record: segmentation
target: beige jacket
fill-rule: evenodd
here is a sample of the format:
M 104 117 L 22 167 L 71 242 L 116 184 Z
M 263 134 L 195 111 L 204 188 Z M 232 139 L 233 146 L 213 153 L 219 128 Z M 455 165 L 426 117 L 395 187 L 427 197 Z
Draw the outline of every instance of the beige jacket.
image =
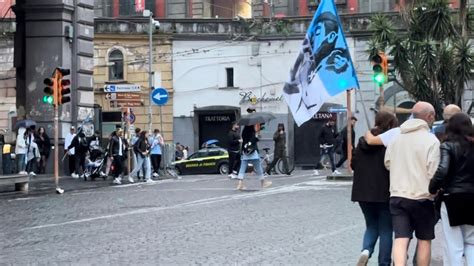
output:
M 434 134 L 430 133 L 430 129 L 428 125 L 424 120 L 418 119 L 411 119 L 401 125 L 401 134 L 392 141 L 387 148 L 385 156 L 385 166 L 390 172 L 390 191 L 391 197 L 399 197 L 417 200 L 422 199 L 428 199 L 432 198 L 428 190 L 430 180 L 436 172 L 440 158 L 440 143 Z

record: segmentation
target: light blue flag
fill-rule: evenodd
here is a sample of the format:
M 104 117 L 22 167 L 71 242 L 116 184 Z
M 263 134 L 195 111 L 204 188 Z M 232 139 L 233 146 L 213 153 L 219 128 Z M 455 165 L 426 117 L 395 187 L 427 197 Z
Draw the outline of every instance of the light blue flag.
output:
M 300 51 L 295 63 L 290 72 L 290 76 L 289 81 L 285 83 L 284 90 L 284 97 L 293 115 L 295 122 L 299 126 L 310 119 L 316 114 L 327 99 L 340 93 L 350 89 L 358 89 L 359 85 L 358 81 L 334 2 L 334 0 L 322 0 L 315 14 L 307 32 Z

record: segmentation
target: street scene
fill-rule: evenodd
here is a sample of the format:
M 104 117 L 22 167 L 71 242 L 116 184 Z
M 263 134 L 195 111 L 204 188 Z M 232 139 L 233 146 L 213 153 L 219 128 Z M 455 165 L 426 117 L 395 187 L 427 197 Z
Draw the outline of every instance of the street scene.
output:
M 43 0 L 0 0 L 0 265 L 357 265 L 474 266 L 474 24 L 474 0 Z

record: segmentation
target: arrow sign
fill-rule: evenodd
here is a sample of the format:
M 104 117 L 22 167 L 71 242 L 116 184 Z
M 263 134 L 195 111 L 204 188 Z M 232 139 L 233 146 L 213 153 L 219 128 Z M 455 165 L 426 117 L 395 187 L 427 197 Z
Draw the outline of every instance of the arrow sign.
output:
M 169 96 L 167 90 L 163 88 L 157 88 L 152 91 L 152 93 L 151 98 L 154 104 L 157 105 L 164 105 L 167 103 Z

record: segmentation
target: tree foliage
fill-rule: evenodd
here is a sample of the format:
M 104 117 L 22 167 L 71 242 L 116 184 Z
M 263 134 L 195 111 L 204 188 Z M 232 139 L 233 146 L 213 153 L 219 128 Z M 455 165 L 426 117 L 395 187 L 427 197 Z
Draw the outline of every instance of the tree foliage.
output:
M 369 55 L 374 54 L 378 51 L 384 51 L 393 57 L 395 70 L 402 84 L 415 100 L 427 101 L 433 104 L 439 115 L 443 105 L 454 103 L 460 106 L 465 86 L 471 77 L 471 71 L 474 67 L 474 55 L 472 47 L 468 40 L 456 30 L 464 25 L 457 25 L 450 10 L 448 0 L 426 0 L 416 2 L 405 10 L 402 15 L 404 19 L 406 31 L 402 33 L 395 30 L 390 20 L 384 15 L 372 16 L 370 28 L 375 33 L 369 43 Z

